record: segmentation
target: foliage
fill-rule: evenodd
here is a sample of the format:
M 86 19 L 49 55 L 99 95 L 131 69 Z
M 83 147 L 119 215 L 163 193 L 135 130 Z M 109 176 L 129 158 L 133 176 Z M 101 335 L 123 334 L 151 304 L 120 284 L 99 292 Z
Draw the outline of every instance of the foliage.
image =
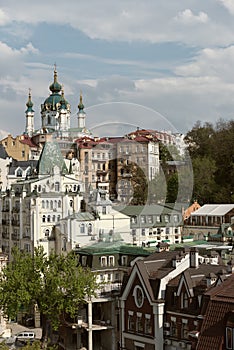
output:
M 131 205 L 143 205 L 146 203 L 148 194 L 148 182 L 146 176 L 144 172 L 137 164 L 131 163 L 123 166 L 123 171 L 125 175 L 129 175 L 129 177 L 133 190 L 132 198 L 131 201 Z
M 42 248 L 36 248 L 33 257 L 29 253 L 21 252 L 15 248 L 13 252 L 13 260 L 2 270 L 0 282 L 0 304 L 5 315 L 12 318 L 16 316 L 20 309 L 32 305 L 37 305 L 41 313 L 50 320 L 55 329 L 58 328 L 60 317 L 64 312 L 73 317 L 77 314 L 79 304 L 85 302 L 85 298 L 94 295 L 97 287 L 96 276 L 90 270 L 82 268 L 78 263 L 77 257 L 74 253 L 70 253 L 66 256 L 52 253 L 49 257 L 45 255 Z
M 201 122 L 197 122 L 190 132 L 188 132 L 185 139 L 190 156 L 192 160 L 194 176 L 194 199 L 197 199 L 201 203 L 233 203 L 234 201 L 233 191 L 234 185 L 234 156 L 233 152 L 234 144 L 234 121 L 227 121 L 219 120 L 214 127 L 211 123 L 205 123 L 202 126 Z

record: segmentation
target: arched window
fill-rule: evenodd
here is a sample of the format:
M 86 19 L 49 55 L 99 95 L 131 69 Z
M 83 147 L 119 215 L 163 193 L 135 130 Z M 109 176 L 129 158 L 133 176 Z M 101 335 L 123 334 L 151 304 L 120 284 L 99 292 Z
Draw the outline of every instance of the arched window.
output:
M 49 206 L 49 201 L 47 199 L 46 203 L 46 207 L 48 210 Z
M 51 215 L 48 215 L 47 220 L 47 222 L 50 222 L 51 217 L 49 216 Z
M 70 207 L 73 207 L 73 200 L 70 200 Z
M 61 200 L 59 200 L 58 203 L 58 208 L 61 208 Z
M 45 232 L 45 237 L 48 237 L 50 232 L 49 229 L 46 229 Z
M 54 223 L 56 219 L 55 215 L 54 214 L 52 220 Z
M 42 201 L 42 207 L 44 210 L 45 207 L 45 203 L 43 199 Z
M 59 182 L 56 182 L 55 185 L 55 191 L 58 192 L 59 192 L 60 189 Z
M 46 222 L 46 217 L 47 216 L 43 215 L 42 220 L 42 222 Z
M 51 124 L 51 116 L 48 115 L 48 116 L 47 120 L 49 125 Z
M 50 204 L 50 209 L 53 209 L 53 201 L 51 199 Z

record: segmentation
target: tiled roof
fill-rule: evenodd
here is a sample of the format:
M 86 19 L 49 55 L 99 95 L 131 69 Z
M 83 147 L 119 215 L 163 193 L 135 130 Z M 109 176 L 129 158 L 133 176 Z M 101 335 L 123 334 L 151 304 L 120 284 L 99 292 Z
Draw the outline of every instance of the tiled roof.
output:
M 223 349 L 222 346 L 224 344 L 225 336 L 225 327 L 226 317 L 229 312 L 234 310 L 234 275 L 230 275 L 222 284 L 210 289 L 205 295 L 209 300 L 208 304 L 206 308 L 203 312 L 205 315 L 201 330 L 200 335 L 198 339 L 197 350 L 218 350 Z
M 29 136 L 26 135 L 25 134 L 23 139 L 20 139 L 20 141 L 21 143 L 26 144 L 30 147 L 35 148 L 37 148 L 36 144 L 34 144 Z

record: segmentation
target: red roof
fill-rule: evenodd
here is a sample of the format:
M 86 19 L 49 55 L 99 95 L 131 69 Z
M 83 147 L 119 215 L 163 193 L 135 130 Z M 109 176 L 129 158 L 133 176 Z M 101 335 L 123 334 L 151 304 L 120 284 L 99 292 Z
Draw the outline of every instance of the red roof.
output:
M 36 144 L 34 144 L 29 136 L 25 135 L 24 134 L 23 139 L 20 139 L 20 142 L 24 144 L 26 144 L 30 147 L 37 147 Z
M 203 312 L 205 314 L 204 319 L 201 330 L 196 349 L 199 350 L 218 350 L 223 349 L 223 345 L 225 342 L 225 330 L 227 318 L 228 313 L 234 310 L 234 275 L 230 275 L 222 284 L 210 289 L 210 290 L 203 295 L 209 299 L 207 306 Z

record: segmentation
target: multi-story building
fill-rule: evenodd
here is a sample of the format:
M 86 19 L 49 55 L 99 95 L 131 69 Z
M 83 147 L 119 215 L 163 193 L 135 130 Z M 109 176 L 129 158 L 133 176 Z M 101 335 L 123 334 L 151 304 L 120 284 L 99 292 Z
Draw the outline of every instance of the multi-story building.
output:
M 93 245 L 75 250 L 79 257 L 80 264 L 85 268 L 90 268 L 96 274 L 98 281 L 101 281 L 100 289 L 96 291 L 96 295 L 89 300 L 83 305 L 81 305 L 77 316 L 74 320 L 67 318 L 59 330 L 60 337 L 59 344 L 61 349 L 74 350 L 84 347 L 90 350 L 119 350 L 120 328 L 120 319 L 118 299 L 124 276 L 135 260 L 148 256 L 149 252 L 143 248 L 125 244 L 124 242 L 118 241 L 116 242 L 107 241 L 97 243 Z
M 183 272 L 182 274 L 171 280 L 167 284 L 164 322 L 163 326 L 164 330 L 164 338 L 165 350 L 182 349 L 195 349 L 198 337 L 198 330 L 200 329 L 202 322 L 201 312 L 203 305 L 202 301 L 203 295 L 210 287 L 219 284 L 230 275 L 230 267 L 223 265 L 219 255 L 216 251 L 209 251 L 209 253 L 204 256 L 199 255 L 197 248 L 191 250 L 192 257 L 191 255 L 190 267 Z
M 37 246 L 42 245 L 46 253 L 54 248 L 53 227 L 59 220 L 75 211 L 79 211 L 81 203 L 82 197 L 80 193 L 82 190 L 82 184 L 77 180 L 73 174 L 70 175 L 57 144 L 52 143 L 46 143 L 44 147 L 37 165 L 37 173 L 27 177 L 24 181 L 19 176 L 19 180 L 12 184 L 10 188 L 5 193 L 1 192 L 1 243 L 2 251 L 10 254 L 12 246 L 16 246 L 27 251 L 32 251 Z
M 193 342 L 190 338 L 196 337 L 200 326 L 200 316 L 202 305 L 202 294 L 214 283 L 221 283 L 228 274 L 227 268 L 219 264 L 220 260 L 217 254 L 212 254 L 208 257 L 199 256 L 195 248 L 190 250 L 186 249 L 181 250 L 156 252 L 144 259 L 136 262 L 130 272 L 122 291 L 120 300 L 121 312 L 121 336 L 120 340 L 121 348 L 130 350 L 143 349 L 150 350 L 177 349 L 192 349 Z M 203 346 L 198 349 L 204 349 L 207 347 Z
M 182 214 L 182 205 L 174 205 L 167 204 L 163 205 L 156 205 L 134 206 L 129 205 L 122 208 L 119 206 L 113 207 L 130 217 L 131 226 L 132 234 L 135 244 L 140 245 L 151 246 L 155 246 L 161 242 L 166 242 L 171 244 L 180 243 L 181 241 L 183 225 Z

